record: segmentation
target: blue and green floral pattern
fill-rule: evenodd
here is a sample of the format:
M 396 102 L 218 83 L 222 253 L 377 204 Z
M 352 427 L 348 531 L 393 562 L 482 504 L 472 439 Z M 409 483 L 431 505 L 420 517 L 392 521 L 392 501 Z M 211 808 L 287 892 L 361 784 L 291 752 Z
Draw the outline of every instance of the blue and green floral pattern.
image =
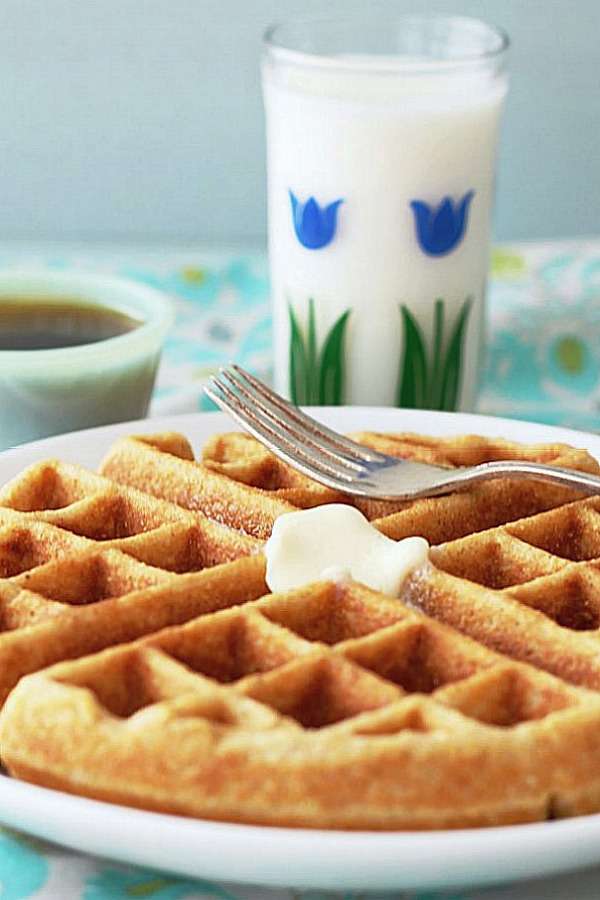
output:
M 583 429 L 600 430 L 600 253 L 600 246 L 590 241 L 499 249 L 493 255 L 488 307 L 488 332 L 485 376 L 478 402 L 479 411 Z
M 463 372 L 463 345 L 472 299 L 465 300 L 446 346 L 444 340 L 446 301 L 437 298 L 434 305 L 433 334 L 430 347 L 409 306 L 401 305 L 401 320 L 403 353 L 400 366 L 397 399 L 397 406 L 452 411 L 458 409 Z M 319 298 L 309 298 L 309 322 L 304 330 L 290 304 L 289 309 L 288 385 L 291 398 L 296 403 L 320 405 L 339 405 L 345 402 L 346 359 L 344 348 L 345 331 L 351 310 L 346 311 L 323 338 L 323 350 L 318 351 L 315 324 L 314 304 Z M 436 207 L 421 199 L 411 200 L 409 204 L 414 216 L 416 243 L 425 255 L 431 257 L 446 256 L 457 248 L 465 236 L 469 211 L 475 192 L 469 189 L 457 202 L 445 195 Z M 289 193 L 294 233 L 304 249 L 315 250 L 327 247 L 335 238 L 338 212 L 343 198 L 322 206 L 312 195 L 303 204 L 290 188 Z

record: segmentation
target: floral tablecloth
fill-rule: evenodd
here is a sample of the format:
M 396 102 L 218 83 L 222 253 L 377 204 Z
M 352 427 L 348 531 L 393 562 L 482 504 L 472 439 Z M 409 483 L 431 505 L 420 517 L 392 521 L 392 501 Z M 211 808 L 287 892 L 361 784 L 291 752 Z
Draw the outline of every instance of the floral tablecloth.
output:
M 485 371 L 477 409 L 481 412 L 600 431 L 600 239 L 575 242 L 520 245 L 498 248 L 493 255 Z M 169 250 L 0 246 L 0 266 L 86 268 L 138 279 L 172 293 L 177 305 L 177 319 L 165 347 L 150 415 L 160 415 L 212 408 L 202 393 L 202 384 L 214 368 L 233 359 L 267 378 L 271 368 L 271 342 L 267 263 L 263 252 L 208 252 L 195 249 Z M 224 900 L 363 900 L 364 892 L 299 891 L 190 881 L 80 855 L 5 829 L 0 829 L 0 899 L 5 900 L 108 900 L 112 898 L 148 898 L 152 900 L 196 900 L 218 897 Z M 600 895 L 600 867 L 541 881 L 482 890 L 404 891 L 384 896 L 392 900 L 596 900 Z

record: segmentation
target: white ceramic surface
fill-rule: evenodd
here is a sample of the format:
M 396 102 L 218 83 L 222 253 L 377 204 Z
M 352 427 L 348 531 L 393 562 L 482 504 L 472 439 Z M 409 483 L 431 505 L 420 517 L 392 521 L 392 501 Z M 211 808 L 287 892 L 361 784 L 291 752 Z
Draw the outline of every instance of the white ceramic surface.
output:
M 130 809 L 46 790 L 0 776 L 0 823 L 81 850 L 123 862 L 144 865 L 187 876 L 261 885 L 278 885 L 303 889 L 409 890 L 505 883 L 569 871 L 600 863 L 600 815 L 523 826 L 431 833 L 352 833 L 270 828 L 193 820 Z M 313 411 L 331 426 L 348 432 L 354 429 L 409 430 L 442 435 L 466 432 L 507 437 L 525 442 L 562 441 L 584 447 L 600 458 L 600 436 L 558 428 L 471 415 L 346 407 Z M 51 455 L 95 467 L 115 437 L 125 433 L 150 433 L 168 429 L 184 431 L 198 450 L 210 433 L 233 429 L 231 420 L 219 412 L 146 420 L 53 438 L 0 454 L 0 483 L 4 483 L 28 464 Z

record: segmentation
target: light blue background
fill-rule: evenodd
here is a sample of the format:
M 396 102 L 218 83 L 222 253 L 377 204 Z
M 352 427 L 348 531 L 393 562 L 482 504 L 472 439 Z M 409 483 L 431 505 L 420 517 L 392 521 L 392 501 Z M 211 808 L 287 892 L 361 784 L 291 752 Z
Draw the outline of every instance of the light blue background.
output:
M 272 20 L 315 12 L 375 6 L 365 0 L 149 0 L 6 0 L 0 7 L 0 238 L 111 240 L 264 245 L 266 229 L 264 138 L 259 75 L 260 34 Z M 392 6 L 410 12 L 441 10 L 481 16 L 502 25 L 512 36 L 512 86 L 504 120 L 499 167 L 496 238 L 503 241 L 600 234 L 600 0 L 470 0 L 439 2 L 397 0 Z

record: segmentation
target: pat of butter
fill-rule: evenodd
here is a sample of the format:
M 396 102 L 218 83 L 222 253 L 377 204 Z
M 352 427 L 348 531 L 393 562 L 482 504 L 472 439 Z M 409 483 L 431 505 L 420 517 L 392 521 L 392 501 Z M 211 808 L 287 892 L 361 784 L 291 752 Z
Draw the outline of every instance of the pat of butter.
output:
M 376 530 L 356 508 L 343 504 L 326 504 L 318 507 L 282 515 L 275 522 L 272 533 L 265 546 L 267 584 L 272 591 L 281 591 L 299 587 L 320 579 L 342 580 L 348 578 L 395 597 L 399 596 L 403 584 L 410 572 L 424 564 L 428 558 L 429 543 L 422 537 L 410 537 L 396 542 Z

